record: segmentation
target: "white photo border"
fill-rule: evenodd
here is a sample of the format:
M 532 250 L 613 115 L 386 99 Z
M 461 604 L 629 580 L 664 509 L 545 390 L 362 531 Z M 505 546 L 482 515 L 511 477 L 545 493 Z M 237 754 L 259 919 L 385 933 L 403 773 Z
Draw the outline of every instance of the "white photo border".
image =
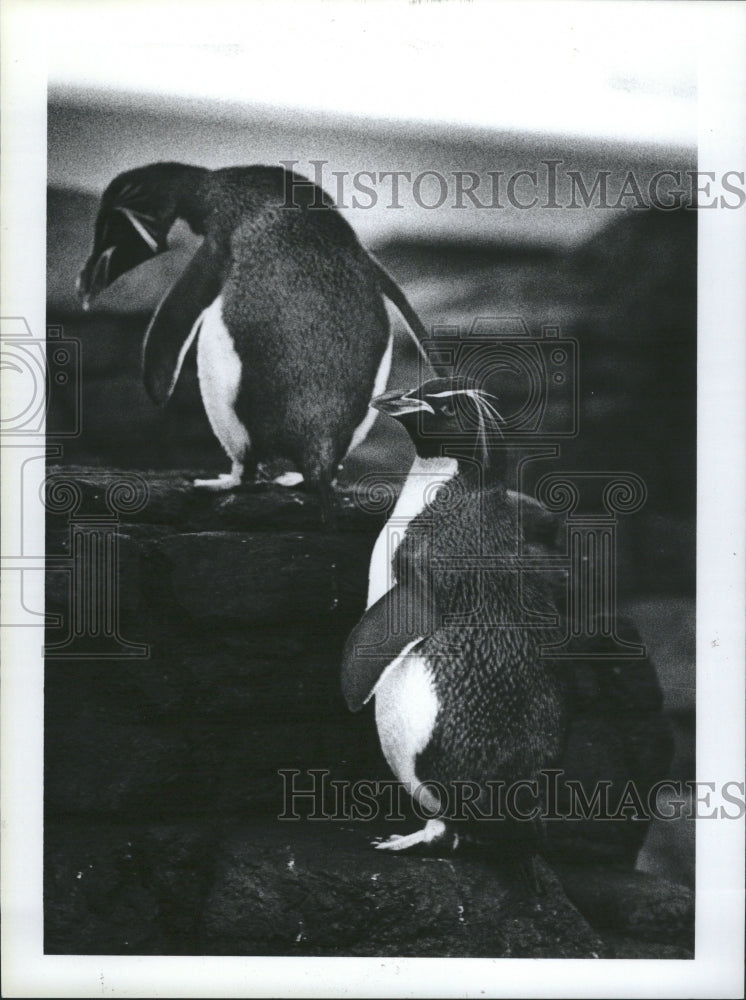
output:
M 335 996 L 730 997 L 742 996 L 744 932 L 744 821 L 697 820 L 696 877 L 696 954 L 694 960 L 349 959 L 81 956 L 44 955 L 42 927 L 43 629 L 37 626 L 2 630 L 2 909 L 3 995 L 16 997 L 165 996 L 172 997 Z M 746 207 L 736 211 L 714 210 L 699 212 L 698 343 L 697 780 L 744 780 L 744 454 L 746 359 Z M 23 317 L 34 332 L 45 330 L 46 52 L 66 39 L 50 34 L 49 3 L 6 0 L 2 14 L 2 317 Z M 724 171 L 746 167 L 746 8 L 739 3 L 701 3 L 699 86 L 699 170 Z M 18 525 L 17 448 L 2 448 L 3 553 L 12 553 Z M 24 542 L 35 555 L 44 551 L 43 509 L 24 508 Z M 43 573 L 26 574 L 26 599 L 32 608 L 43 604 Z M 106 26 L 106 4 L 90 5 L 90 44 Z M 360 4 L 361 16 L 375 7 L 395 24 L 399 4 Z M 179 32 L 199 29 L 179 4 Z M 14 600 L 12 573 L 3 577 L 3 602 Z M 261 3 L 240 5 L 253 17 L 261 19 Z M 644 3 L 629 3 L 629 17 L 643 17 Z M 149 4 L 149 10 L 177 9 L 162 0 Z M 331 4 L 318 3 L 320 16 L 328 14 Z M 603 4 L 586 3 L 589 17 Z M 203 12 L 214 19 L 214 8 L 205 3 Z M 44 462 L 36 462 L 40 487 Z M 667 4 L 674 19 L 678 2 Z M 55 8 L 80 6 L 71 0 Z

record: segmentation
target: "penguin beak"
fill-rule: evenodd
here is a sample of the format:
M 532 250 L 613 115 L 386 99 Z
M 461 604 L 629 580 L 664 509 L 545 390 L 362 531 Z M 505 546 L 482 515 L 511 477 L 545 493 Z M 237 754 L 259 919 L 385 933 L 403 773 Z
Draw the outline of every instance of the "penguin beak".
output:
M 90 308 L 90 303 L 91 297 L 89 293 L 86 289 L 85 283 L 84 270 L 79 273 L 79 274 L 76 280 L 75 288 L 77 296 L 80 301 L 84 311 L 88 311 Z
M 90 307 L 91 300 L 107 287 L 113 279 L 111 275 L 111 261 L 117 247 L 112 246 L 103 251 L 99 256 L 90 258 L 79 274 L 76 283 L 76 292 L 81 302 L 83 310 L 87 311 Z
M 409 389 L 405 392 L 398 390 L 391 390 L 371 400 L 370 406 L 382 413 L 397 419 L 407 414 L 422 412 L 427 412 L 434 414 L 433 408 L 425 401 L 415 396 L 408 396 Z
M 99 215 L 94 250 L 78 276 L 76 290 L 84 310 L 88 309 L 92 300 L 122 275 L 158 254 L 168 249 L 165 236 L 157 230 L 152 218 L 125 207 L 120 207 Z

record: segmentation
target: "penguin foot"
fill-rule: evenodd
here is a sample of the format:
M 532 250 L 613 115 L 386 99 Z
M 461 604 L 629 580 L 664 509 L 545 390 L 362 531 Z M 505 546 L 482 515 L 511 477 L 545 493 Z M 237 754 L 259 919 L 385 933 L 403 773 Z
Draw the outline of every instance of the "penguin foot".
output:
M 221 474 L 215 479 L 197 479 L 193 481 L 193 486 L 196 488 L 218 491 L 228 490 L 241 485 L 244 472 L 244 465 L 240 462 L 233 461 L 231 473 L 225 473 Z
M 387 840 L 372 844 L 376 849 L 396 852 L 407 851 L 420 846 L 440 846 L 446 838 L 446 824 L 440 819 L 430 819 L 422 829 L 410 835 L 402 835 L 392 834 Z
M 303 475 L 299 472 L 292 471 L 288 471 L 272 479 L 274 483 L 286 487 L 293 487 L 302 483 L 304 479 Z
M 195 479 L 192 485 L 196 488 L 218 491 L 228 490 L 239 486 L 241 482 L 241 478 L 236 476 L 232 473 L 220 474 L 218 478 L 214 479 Z

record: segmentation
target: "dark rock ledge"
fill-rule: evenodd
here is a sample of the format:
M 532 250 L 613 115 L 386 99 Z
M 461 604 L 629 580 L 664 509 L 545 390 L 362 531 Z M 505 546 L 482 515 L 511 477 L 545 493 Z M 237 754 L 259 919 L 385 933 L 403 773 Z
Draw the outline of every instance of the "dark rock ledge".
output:
M 280 769 L 326 769 L 330 779 L 388 778 L 370 711 L 351 717 L 339 694 L 338 665 L 342 645 L 363 608 L 369 552 L 384 516 L 370 501 L 346 493 L 336 535 L 322 533 L 315 499 L 301 491 L 258 485 L 223 495 L 194 491 L 187 473 L 138 473 L 58 467 L 49 469 L 47 612 L 50 616 L 45 691 L 45 950 L 55 953 L 688 957 L 692 949 L 693 899 L 690 890 L 632 870 L 645 825 L 628 823 L 550 824 L 551 869 L 544 867 L 545 896 L 535 899 L 500 862 L 474 853 L 447 859 L 392 856 L 371 849 L 370 838 L 392 830 L 370 824 L 277 820 L 283 806 Z M 665 774 L 670 751 L 655 673 L 646 659 L 621 675 L 585 663 L 576 680 L 577 715 L 564 767 L 575 777 L 634 777 L 643 787 Z M 81 558 L 115 567 L 111 583 L 83 592 L 74 581 Z M 538 512 L 527 525 L 536 545 L 546 544 L 548 524 Z

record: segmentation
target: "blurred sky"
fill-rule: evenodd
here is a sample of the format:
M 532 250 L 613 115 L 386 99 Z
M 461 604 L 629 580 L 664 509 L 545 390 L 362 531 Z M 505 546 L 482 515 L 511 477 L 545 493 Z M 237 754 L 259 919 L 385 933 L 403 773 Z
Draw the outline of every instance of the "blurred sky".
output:
M 540 169 L 542 158 L 561 158 L 565 169 L 581 168 L 592 181 L 597 170 L 610 169 L 616 192 L 627 170 L 635 169 L 643 181 L 658 169 L 693 169 L 697 136 L 696 51 L 704 4 L 653 2 L 458 2 L 407 3 L 402 0 L 196 3 L 61 0 L 36 6 L 39 28 L 49 40 L 49 183 L 99 192 L 119 171 L 158 159 L 180 159 L 212 167 L 297 159 L 299 172 L 312 175 L 311 158 L 330 162 L 323 186 L 332 191 L 330 171 L 439 170 L 449 177 L 457 170 L 473 170 L 486 180 L 488 170 Z M 563 244 L 580 241 L 609 221 L 609 212 L 479 211 L 473 209 L 426 211 L 408 199 L 401 211 L 382 211 L 383 191 L 378 206 L 351 212 L 351 222 L 362 239 L 375 241 L 407 232 L 424 236 Z
M 173 3 L 120 0 L 106 3 L 70 0 L 42 6 L 51 37 L 61 43 L 50 46 L 49 77 L 52 92 L 84 88 L 215 99 L 392 119 L 468 123 L 474 126 L 693 146 L 696 140 L 696 46 L 705 4 L 657 2 L 542 2 L 538 0 L 410 3 L 400 1 Z

